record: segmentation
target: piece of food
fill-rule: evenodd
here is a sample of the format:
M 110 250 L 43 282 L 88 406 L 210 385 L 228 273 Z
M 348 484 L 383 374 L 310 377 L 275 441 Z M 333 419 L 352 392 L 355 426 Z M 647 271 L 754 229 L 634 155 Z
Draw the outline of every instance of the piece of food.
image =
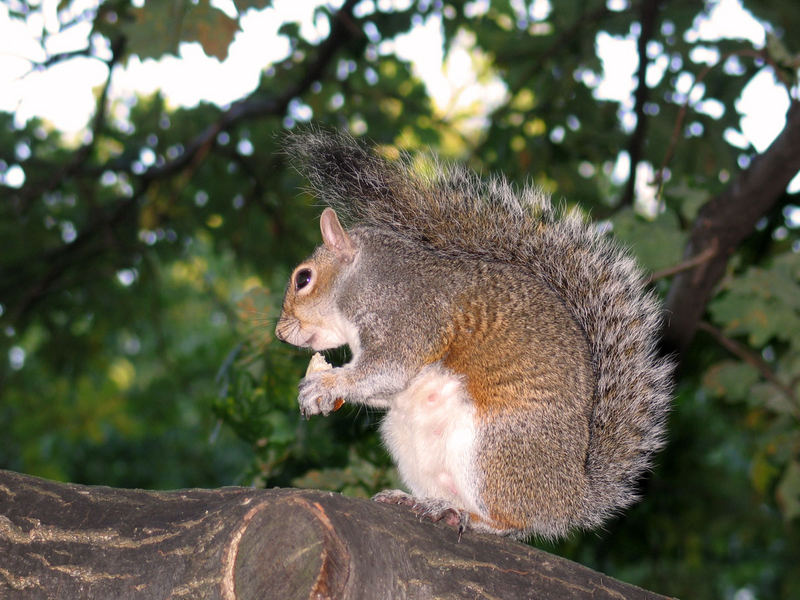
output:
M 326 361 L 325 357 L 319 352 L 315 352 L 312 356 L 307 368 L 306 372 L 306 376 L 312 373 L 332 369 L 332 365 Z

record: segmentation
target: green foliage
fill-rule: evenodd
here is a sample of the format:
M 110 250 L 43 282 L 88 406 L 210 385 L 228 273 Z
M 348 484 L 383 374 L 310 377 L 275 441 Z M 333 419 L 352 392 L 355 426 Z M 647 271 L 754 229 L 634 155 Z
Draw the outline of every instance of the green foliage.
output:
M 797 253 L 783 253 L 761 266 L 751 266 L 739 276 L 726 281 L 722 292 L 709 306 L 710 315 L 729 335 L 745 336 L 750 347 L 763 348 L 762 353 L 774 375 L 774 379 L 764 381 L 755 367 L 766 364 L 757 354 L 748 362 L 723 361 L 711 366 L 706 373 L 703 384 L 717 396 L 732 402 L 743 402 L 748 408 L 751 427 L 757 435 L 750 475 L 753 487 L 761 493 L 772 494 L 787 523 L 794 523 L 800 514 L 800 429 L 797 424 L 800 417 L 800 404 L 796 393 L 800 363 L 800 258 Z
M 629 207 L 622 209 L 616 213 L 613 219 L 614 236 L 631 249 L 643 267 L 651 271 L 656 271 L 676 264 L 680 261 L 686 241 L 686 234 L 681 229 L 676 215 L 670 211 L 666 211 L 651 221 L 646 220 Z
M 772 339 L 784 342 L 795 352 L 800 351 L 800 295 L 797 288 L 800 283 L 800 256 L 796 253 L 786 253 L 778 256 L 765 267 L 750 267 L 742 275 L 727 281 L 723 292 L 709 307 L 715 322 L 724 324 L 727 333 L 735 335 L 746 334 L 751 345 L 755 347 L 763 347 Z
M 67 59 L 89 55 L 109 65 L 111 97 L 96 89 L 99 117 L 87 124 L 87 136 L 64 136 L 46 122 L 0 113 L 0 467 L 76 482 L 155 488 L 240 484 L 324 487 L 363 497 L 400 483 L 376 432 L 381 415 L 348 405 L 327 419 L 301 420 L 294 396 L 309 356 L 277 343 L 272 333 L 289 269 L 318 242 L 318 210 L 279 150 L 283 131 L 307 124 L 345 128 L 392 149 L 433 150 L 485 173 L 502 172 L 519 185 L 532 181 L 601 222 L 652 272 L 681 265 L 690 231 L 705 203 L 729 187 L 757 153 L 729 142 L 741 126 L 736 100 L 753 76 L 766 67 L 788 86 L 796 82 L 800 12 L 790 0 L 748 1 L 746 6 L 769 30 L 765 51 L 744 39 L 701 39 L 690 31 L 712 3 L 661 2 L 648 49 L 649 72 L 640 158 L 653 175 L 666 166 L 662 192 L 638 182 L 635 198 L 627 197 L 625 163 L 635 148 L 633 102 L 598 97 L 605 65 L 597 53 L 598 38 L 638 40 L 644 3 L 558 1 L 542 16 L 526 2 L 416 2 L 388 10 L 383 3 L 358 2 L 351 14 L 337 17 L 335 5 L 316 8 L 315 17 L 331 31 L 326 41 L 305 39 L 301 23 L 286 21 L 279 30 L 291 48 L 283 61 L 265 66 L 255 91 L 228 108 L 206 103 L 177 109 L 163 96 L 115 97 L 113 79 L 128 60 L 176 55 L 182 42 L 194 42 L 222 62 L 248 11 L 274 6 L 266 0 L 237 0 L 224 11 L 208 0 L 134 3 L 106 0 L 95 10 L 64 0 L 41 31 L 42 63 L 31 68 L 43 72 Z M 643 489 L 643 501 L 600 533 L 577 534 L 550 550 L 667 595 L 697 598 L 732 598 L 744 590 L 757 598 L 791 598 L 800 596 L 800 234 L 798 198 L 785 194 L 728 261 L 726 274 L 706 309 L 702 328 L 682 359 L 668 447 Z M 440 19 L 447 60 L 466 55 L 477 82 L 499 82 L 505 93 L 493 103 L 482 93 L 440 104 L 412 66 L 393 52 L 392 39 L 429 19 Z M 89 21 L 94 43 L 74 53 L 47 55 L 51 35 Z M 46 3 L 5 0 L 10 20 L 36 19 Z M 653 282 L 658 294 L 669 291 L 669 277 Z
M 180 0 L 176 2 L 151 2 L 141 8 L 127 8 L 119 17 L 123 23 L 119 26 L 114 25 L 112 31 L 114 35 L 122 34 L 126 39 L 129 52 L 142 58 L 158 58 L 168 53 L 177 55 L 179 43 L 186 41 L 195 41 L 201 44 L 205 53 L 222 61 L 227 57 L 228 47 L 238 29 L 238 21 L 226 16 L 222 11 L 211 6 L 208 0 L 193 2 L 189 0 Z M 100 29 L 100 33 L 111 33 L 106 30 Z

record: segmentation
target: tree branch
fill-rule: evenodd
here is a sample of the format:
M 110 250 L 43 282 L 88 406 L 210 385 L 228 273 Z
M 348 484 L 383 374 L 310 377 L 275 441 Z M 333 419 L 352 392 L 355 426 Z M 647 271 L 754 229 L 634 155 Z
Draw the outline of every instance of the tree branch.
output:
M 800 169 L 800 102 L 794 101 L 788 110 L 786 125 L 781 133 L 763 153 L 755 157 L 748 168 L 729 184 L 723 192 L 706 203 L 699 211 L 683 255 L 688 260 L 702 254 L 712 247 L 717 248 L 714 257 L 691 270 L 679 273 L 673 280 L 665 302 L 666 311 L 670 316 L 664 332 L 664 342 L 667 350 L 681 352 L 687 348 L 693 337 L 706 305 L 716 285 L 723 275 L 729 258 L 740 244 L 752 231 L 756 223 L 783 195 L 788 184 Z
M 120 225 L 133 215 L 139 200 L 155 180 L 168 178 L 201 163 L 214 144 L 219 133 L 230 129 L 243 121 L 271 115 L 284 115 L 291 99 L 304 95 L 315 81 L 321 78 L 341 47 L 363 32 L 355 26 L 351 13 L 358 0 L 347 0 L 332 18 L 331 32 L 326 40 L 318 46 L 315 60 L 309 64 L 302 78 L 275 97 L 260 97 L 255 93 L 233 105 L 221 114 L 219 118 L 186 144 L 184 152 L 174 159 L 152 167 L 137 177 L 137 188 L 132 197 L 124 199 L 111 210 L 101 215 L 83 230 L 72 243 L 61 246 L 41 256 L 31 256 L 31 261 L 48 265 L 44 276 L 33 282 L 24 282 L 8 279 L 0 289 L 0 297 L 20 297 L 9 309 L 9 321 L 17 323 L 53 289 L 69 270 L 78 266 L 76 260 L 101 232 Z M 66 177 L 79 174 L 97 138 L 105 117 L 101 108 L 105 103 L 102 95 L 93 124 L 93 140 L 81 148 L 60 174 L 52 179 L 47 189 L 35 191 L 39 193 L 60 185 Z M 132 173 L 131 165 L 116 165 L 116 169 Z M 106 169 L 106 165 L 99 168 L 100 173 Z M 98 169 L 90 169 L 93 174 Z
M 634 202 L 636 169 L 642 158 L 647 129 L 648 121 L 645 111 L 645 105 L 648 101 L 650 89 L 646 81 L 647 68 L 649 64 L 647 57 L 647 45 L 653 37 L 657 25 L 660 0 L 643 0 L 640 6 L 640 33 L 637 43 L 639 62 L 637 73 L 637 87 L 634 94 L 634 112 L 636 119 L 636 124 L 629 141 L 628 150 L 630 161 L 630 173 L 624 189 L 621 201 L 622 206 L 630 205 Z
M 796 418 L 800 419 L 800 404 L 794 391 L 791 387 L 781 381 L 767 363 L 758 355 L 745 346 L 728 337 L 719 329 L 707 322 L 701 321 L 698 325 L 698 329 L 709 333 L 718 343 L 732 354 L 753 367 L 760 373 L 763 378 L 773 384 L 788 400 L 793 414 Z
M 508 539 L 467 531 L 459 542 L 455 529 L 422 521 L 406 509 L 314 490 L 232 488 L 157 492 L 62 484 L 0 470 L 0 596 L 7 600 L 122 598 L 126 599 L 179 598 L 241 600 L 260 598 L 327 598 L 331 599 L 473 597 L 664 600 L 663 596 L 626 584 L 572 562 Z
M 243 121 L 266 116 L 284 114 L 291 100 L 304 94 L 314 82 L 320 79 L 340 48 L 356 35 L 362 35 L 361 30 L 353 27 L 352 10 L 359 0 L 347 0 L 333 17 L 331 31 L 327 39 L 318 46 L 316 60 L 310 64 L 303 77 L 278 96 L 262 98 L 254 94 L 235 103 L 212 124 L 187 144 L 184 153 L 175 159 L 159 166 L 153 166 L 141 176 L 146 180 L 164 178 L 184 169 L 198 157 L 202 158 L 214 142 L 218 134 L 231 128 Z
M 51 191 L 62 185 L 67 178 L 80 172 L 84 167 L 95 147 L 105 125 L 108 108 L 108 95 L 111 85 L 114 67 L 123 56 L 126 40 L 123 36 L 111 43 L 112 56 L 109 60 L 104 61 L 108 69 L 108 75 L 96 103 L 95 111 L 90 128 L 90 139 L 75 151 L 67 162 L 62 166 L 53 166 L 52 171 L 39 185 L 30 185 L 23 188 L 16 194 L 14 200 L 20 212 L 25 213 L 33 200 L 43 194 Z
M 705 66 L 699 73 L 686 94 L 686 98 L 679 109 L 665 154 L 661 164 L 655 175 L 654 179 L 658 186 L 657 196 L 660 197 L 664 182 L 664 174 L 672 159 L 680 139 L 680 135 L 690 106 L 692 93 L 706 78 L 714 69 L 725 64 L 728 59 L 734 56 L 746 56 L 763 61 L 771 66 L 777 78 L 783 82 L 790 96 L 791 85 L 783 79 L 779 65 L 775 62 L 766 50 L 756 50 L 748 48 L 729 52 L 724 54 L 713 64 Z
M 714 257 L 717 252 L 716 246 L 712 245 L 699 254 L 672 266 L 651 273 L 647 282 L 649 284 L 676 274 L 687 271 L 705 263 Z

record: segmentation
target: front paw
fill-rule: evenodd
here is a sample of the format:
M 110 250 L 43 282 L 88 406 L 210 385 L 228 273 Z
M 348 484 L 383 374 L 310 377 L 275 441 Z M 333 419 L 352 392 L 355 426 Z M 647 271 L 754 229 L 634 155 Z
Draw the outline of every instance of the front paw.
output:
M 341 407 L 343 400 L 335 395 L 333 388 L 334 381 L 329 371 L 310 374 L 300 381 L 298 400 L 302 416 L 307 419 L 316 414 L 327 415 Z

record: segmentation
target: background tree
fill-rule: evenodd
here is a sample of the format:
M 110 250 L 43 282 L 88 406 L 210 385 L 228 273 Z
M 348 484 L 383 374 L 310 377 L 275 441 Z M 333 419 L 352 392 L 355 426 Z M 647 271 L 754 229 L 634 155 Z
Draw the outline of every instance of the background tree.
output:
M 274 343 L 272 329 L 288 268 L 315 245 L 317 209 L 278 150 L 280 133 L 306 122 L 349 129 L 392 151 L 430 149 L 485 173 L 502 172 L 522 184 L 530 179 L 585 211 L 634 250 L 667 302 L 665 343 L 681 360 L 668 449 L 644 487 L 645 501 L 600 533 L 576 534 L 552 550 L 629 582 L 666 594 L 697 598 L 788 598 L 800 596 L 800 399 L 800 207 L 786 186 L 800 169 L 800 111 L 797 100 L 798 47 L 788 32 L 800 30 L 800 13 L 792 0 L 747 1 L 744 6 L 767 32 L 763 43 L 721 35 L 705 38 L 701 25 L 717 4 L 676 0 L 520 2 L 338 2 L 315 9 L 318 36 L 305 34 L 300 22 L 287 20 L 279 31 L 288 48 L 283 60 L 265 65 L 255 89 L 230 104 L 174 108 L 162 94 L 132 96 L 115 92 L 114 83 L 134 62 L 175 54 L 189 42 L 222 61 L 246 17 L 274 7 L 266 0 L 222 2 L 35 1 L 4 0 L 0 16 L 33 30 L 40 48 L 27 77 L 81 61 L 102 66 L 106 81 L 95 91 L 96 107 L 82 136 L 65 136 L 48 122 L 0 112 L 0 467 L 75 482 L 153 488 L 241 484 L 311 486 L 365 496 L 394 482 L 394 472 L 376 437 L 377 415 L 347 408 L 330 418 L 301 422 L 294 397 L 307 357 Z M 440 27 L 447 69 L 467 60 L 475 83 L 442 103 L 396 51 L 396 36 L 423 24 Z M 756 150 L 742 134 L 737 99 L 756 76 L 772 78 L 786 88 L 786 125 L 770 147 Z M 601 62 L 601 42 L 628 39 L 639 57 L 631 93 L 610 100 L 600 85 L 618 66 Z M 58 35 L 85 29 L 84 46 L 63 50 Z

